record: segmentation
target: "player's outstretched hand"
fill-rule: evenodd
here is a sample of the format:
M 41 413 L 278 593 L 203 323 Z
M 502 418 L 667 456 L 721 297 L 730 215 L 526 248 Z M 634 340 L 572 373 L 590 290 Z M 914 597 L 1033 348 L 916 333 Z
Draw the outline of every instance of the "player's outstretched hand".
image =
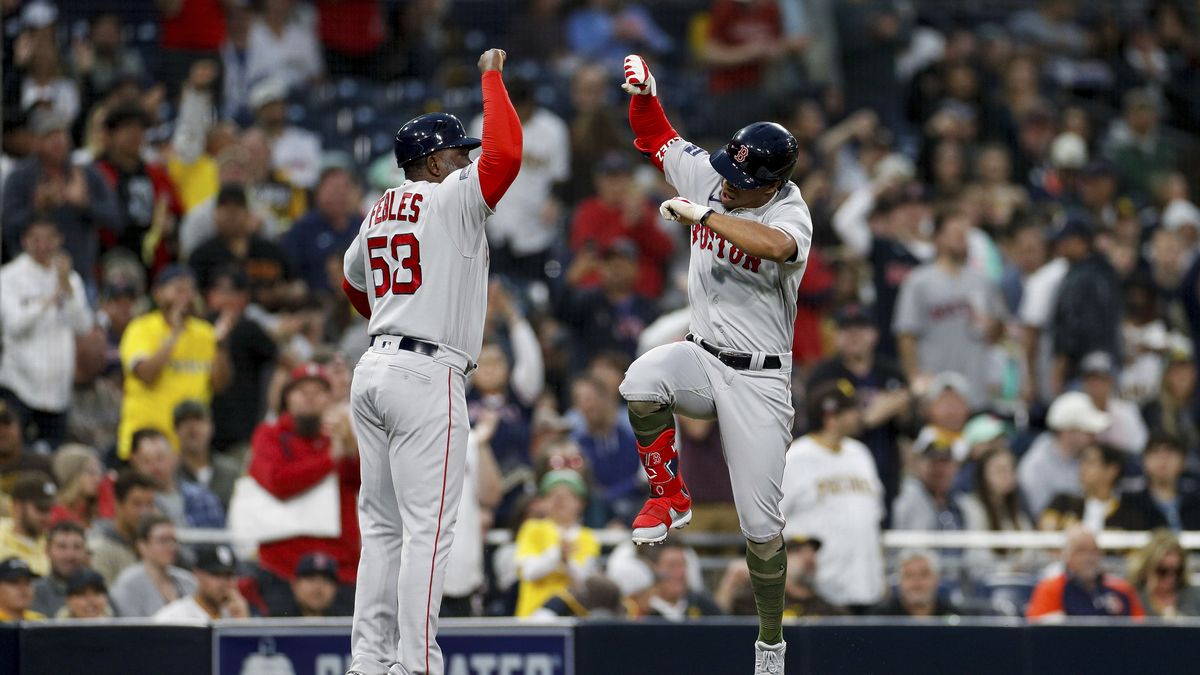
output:
M 660 213 L 664 218 L 688 225 L 696 224 L 708 213 L 713 209 L 694 203 L 681 197 L 676 197 L 663 202 L 660 206 Z
M 657 96 L 655 81 L 645 60 L 640 55 L 628 55 L 624 60 L 624 74 L 625 82 L 622 86 L 623 90 L 632 95 L 646 95 Z
M 497 71 L 502 72 L 504 63 L 506 59 L 506 52 L 501 49 L 493 48 L 484 52 L 479 59 L 478 66 L 481 73 L 489 71 Z

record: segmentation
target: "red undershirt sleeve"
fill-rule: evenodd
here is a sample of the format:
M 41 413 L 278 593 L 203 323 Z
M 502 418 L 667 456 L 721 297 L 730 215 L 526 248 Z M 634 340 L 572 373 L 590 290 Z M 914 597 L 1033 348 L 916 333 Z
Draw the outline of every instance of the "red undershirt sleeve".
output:
M 633 145 L 661 171 L 666 147 L 680 137 L 668 120 L 657 96 L 645 95 L 635 95 L 631 97 L 629 112 L 630 125 L 636 137 Z
M 494 208 L 515 179 L 520 170 L 522 155 L 523 137 L 519 118 L 509 98 L 500 73 L 496 71 L 489 71 L 482 74 L 483 113 L 482 152 L 477 162 L 482 195 L 489 208 Z
M 372 312 L 369 299 L 366 293 L 357 289 L 350 283 L 348 279 L 344 278 L 342 284 L 342 288 L 345 294 L 356 311 L 365 318 L 370 319 Z

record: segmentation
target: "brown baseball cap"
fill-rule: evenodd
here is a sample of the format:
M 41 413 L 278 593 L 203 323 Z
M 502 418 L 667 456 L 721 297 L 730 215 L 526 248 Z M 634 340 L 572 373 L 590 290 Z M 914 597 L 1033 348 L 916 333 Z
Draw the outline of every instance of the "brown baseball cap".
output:
M 31 502 L 43 509 L 48 509 L 53 507 L 57 493 L 57 487 L 47 474 L 40 472 L 23 472 L 17 479 L 11 491 L 12 500 L 26 501 Z

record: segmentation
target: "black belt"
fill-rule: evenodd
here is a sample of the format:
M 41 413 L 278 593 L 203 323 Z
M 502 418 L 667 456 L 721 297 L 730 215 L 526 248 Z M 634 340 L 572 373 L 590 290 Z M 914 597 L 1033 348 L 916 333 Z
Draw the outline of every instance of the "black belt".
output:
M 749 353 L 734 351 L 720 348 L 704 340 L 693 333 L 689 333 L 685 338 L 698 345 L 726 365 L 737 370 L 747 370 L 751 368 L 753 355 Z M 762 370 L 782 368 L 782 361 L 778 355 L 768 355 L 763 359 Z
M 435 356 L 439 349 L 439 345 L 435 343 L 411 337 L 400 337 L 398 344 L 399 349 L 416 353 L 426 356 L 431 357 Z M 371 346 L 376 346 L 377 341 L 383 338 L 391 337 L 378 335 L 371 338 Z

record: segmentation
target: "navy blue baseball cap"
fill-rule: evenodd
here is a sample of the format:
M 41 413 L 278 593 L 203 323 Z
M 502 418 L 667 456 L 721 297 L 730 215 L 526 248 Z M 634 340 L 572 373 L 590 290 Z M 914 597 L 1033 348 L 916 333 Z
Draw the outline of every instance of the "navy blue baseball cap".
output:
M 799 154 L 798 143 L 792 134 L 779 124 L 771 122 L 756 122 L 740 129 L 723 148 L 710 155 L 709 164 L 727 181 L 738 189 L 754 189 L 768 186 L 776 182 L 789 180 L 795 167 Z
M 839 328 L 843 328 L 859 326 L 875 326 L 875 318 L 872 309 L 868 306 L 856 303 L 851 303 L 838 308 L 835 314 L 835 320 L 836 324 Z
M 336 583 L 338 579 L 338 562 L 331 556 L 322 552 L 314 552 L 303 556 L 298 562 L 294 572 L 294 577 L 323 576 Z
M 38 578 L 41 576 L 33 571 L 28 562 L 23 559 L 15 557 L 10 557 L 0 562 L 0 582 L 11 582 L 26 579 Z
M 1055 244 L 1068 238 L 1075 237 L 1080 237 L 1090 241 L 1096 232 L 1090 217 L 1078 212 L 1071 212 L 1053 226 L 1048 235 L 1049 242 Z
M 159 287 L 177 279 L 186 277 L 195 280 L 195 275 L 188 266 L 181 264 L 170 264 L 161 269 L 155 278 L 154 283 L 155 287 Z

